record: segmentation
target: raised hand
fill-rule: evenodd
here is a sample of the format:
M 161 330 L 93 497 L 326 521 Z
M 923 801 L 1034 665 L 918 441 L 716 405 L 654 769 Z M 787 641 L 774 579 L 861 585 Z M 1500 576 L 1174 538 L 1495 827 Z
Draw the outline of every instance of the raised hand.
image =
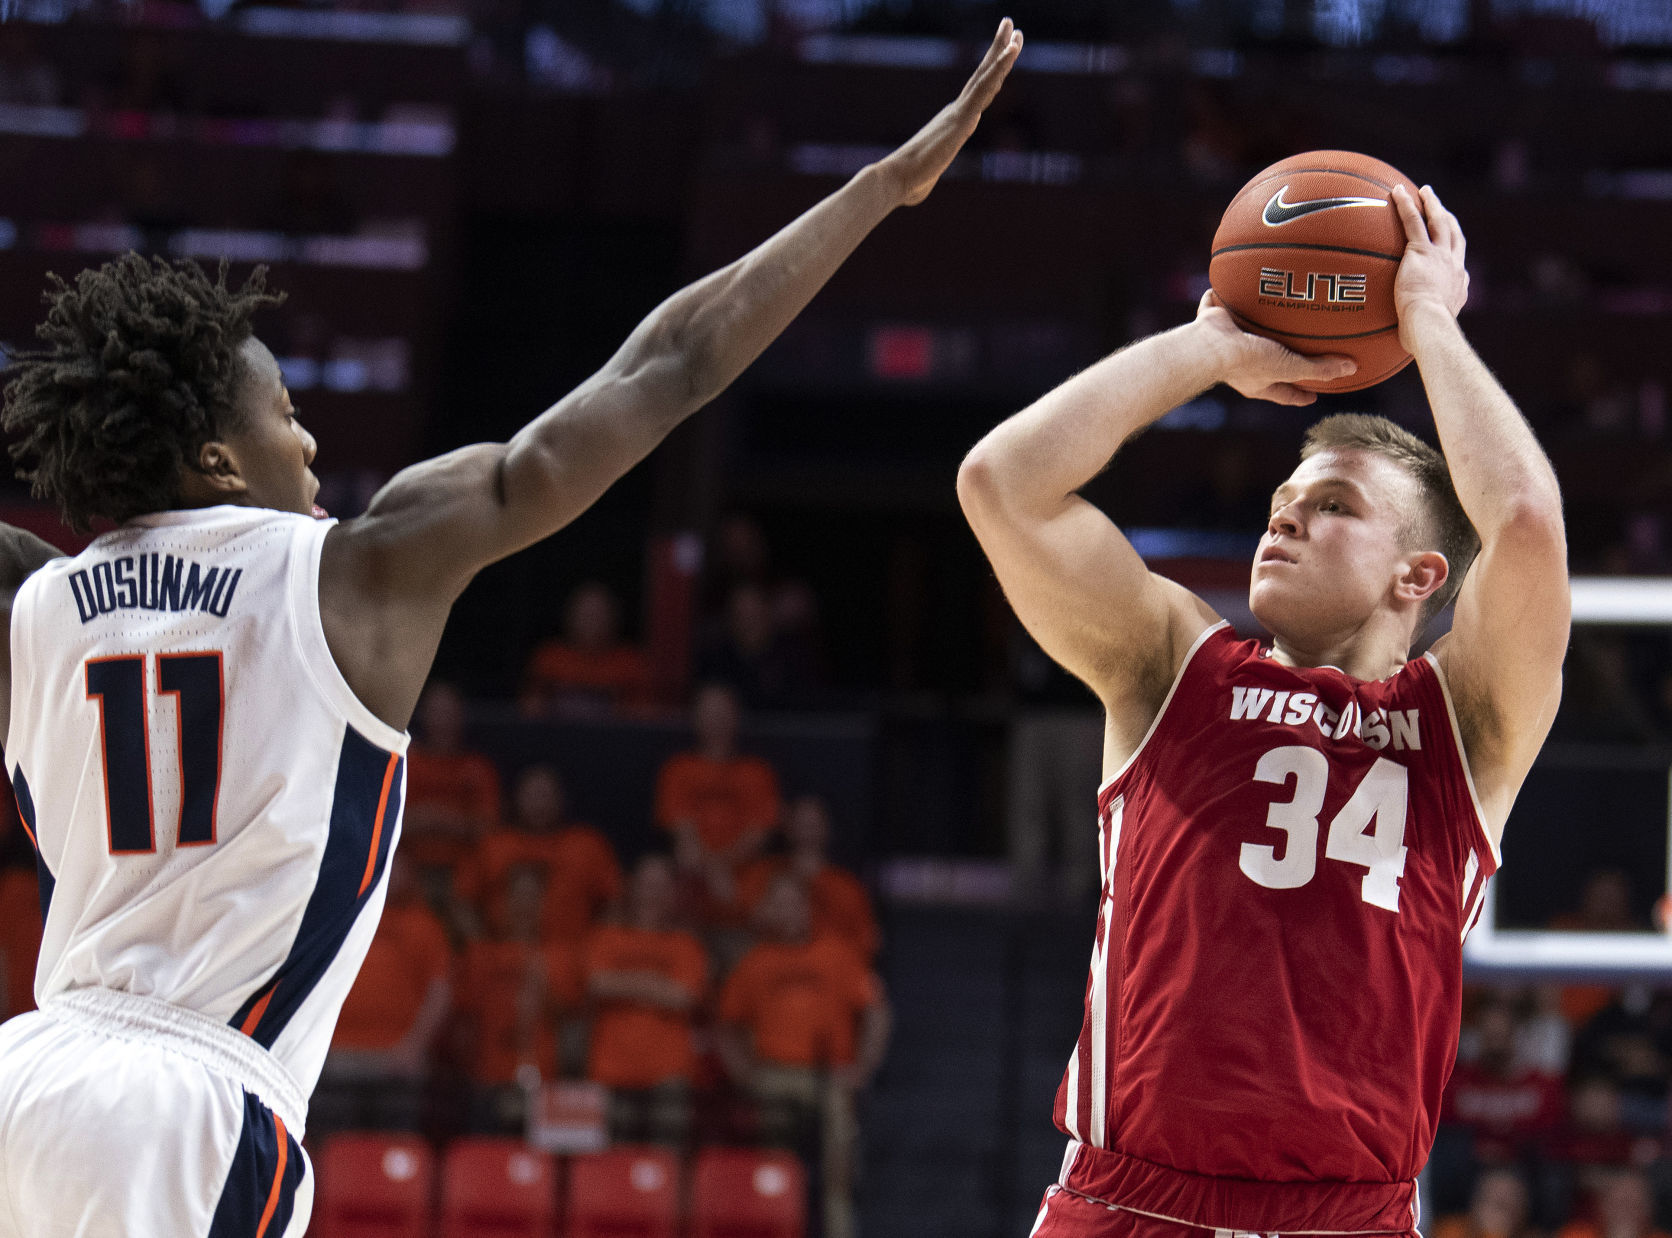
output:
M 924 200 L 978 125 L 981 114 L 992 103 L 1021 50 L 1024 36 L 1005 17 L 983 59 L 958 96 L 903 145 L 882 160 L 879 166 L 899 179 L 904 205 L 914 205 Z
M 1299 406 L 1314 403 L 1317 393 L 1294 386 L 1299 381 L 1329 382 L 1357 371 L 1352 359 L 1338 355 L 1307 356 L 1293 351 L 1271 339 L 1243 331 L 1210 289 L 1200 301 L 1196 322 L 1221 357 L 1219 379 L 1246 397 Z
M 1394 295 L 1402 345 L 1414 352 L 1406 327 L 1413 311 L 1423 304 L 1436 304 L 1455 317 L 1467 301 L 1469 278 L 1465 264 L 1466 240 L 1456 218 L 1442 204 L 1431 186 L 1420 189 L 1420 203 L 1402 186 L 1395 186 L 1392 197 L 1407 236 L 1406 248 L 1396 276 Z

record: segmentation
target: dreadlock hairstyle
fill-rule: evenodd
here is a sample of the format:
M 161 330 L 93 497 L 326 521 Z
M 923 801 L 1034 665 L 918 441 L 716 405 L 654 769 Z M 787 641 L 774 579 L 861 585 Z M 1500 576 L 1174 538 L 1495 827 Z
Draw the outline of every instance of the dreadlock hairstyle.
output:
M 9 449 L 20 477 L 30 482 L 35 496 L 55 501 L 69 526 L 85 532 L 95 517 L 119 522 L 175 505 L 183 470 L 195 466 L 201 446 L 238 427 L 236 395 L 243 368 L 237 350 L 251 336 L 250 317 L 257 308 L 284 300 L 265 291 L 265 267 L 259 267 L 235 292 L 226 286 L 227 263 L 223 260 L 213 282 L 195 262 L 146 258 L 131 252 L 96 269 L 79 272 L 72 286 L 53 273 L 43 299 L 50 310 L 35 334 L 47 347 L 18 354 L 9 370 L 0 425 L 14 438 Z
M 1407 540 L 1414 545 L 1437 550 L 1446 557 L 1450 569 L 1446 582 L 1427 599 L 1419 614 L 1419 628 L 1454 599 L 1482 543 L 1459 501 L 1443 454 L 1385 417 L 1348 413 L 1328 416 L 1312 426 L 1306 434 L 1300 454 L 1302 461 L 1323 450 L 1335 448 L 1361 449 L 1389 458 L 1402 467 L 1418 484 L 1424 509 L 1407 530 Z

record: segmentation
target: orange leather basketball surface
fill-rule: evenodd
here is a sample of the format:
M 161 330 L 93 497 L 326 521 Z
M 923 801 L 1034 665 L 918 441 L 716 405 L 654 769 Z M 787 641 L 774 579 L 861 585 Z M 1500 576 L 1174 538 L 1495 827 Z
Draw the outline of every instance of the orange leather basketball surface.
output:
M 1288 158 L 1258 173 L 1232 200 L 1214 237 L 1208 275 L 1215 293 L 1244 329 L 1270 337 L 1303 354 L 1342 353 L 1355 357 L 1358 372 L 1331 383 L 1299 384 L 1318 391 L 1361 390 L 1390 376 L 1411 360 L 1398 341 L 1392 286 L 1406 239 L 1390 194 L 1394 185 L 1402 182 L 1415 197 L 1417 186 L 1390 165 L 1360 153 L 1315 150 Z

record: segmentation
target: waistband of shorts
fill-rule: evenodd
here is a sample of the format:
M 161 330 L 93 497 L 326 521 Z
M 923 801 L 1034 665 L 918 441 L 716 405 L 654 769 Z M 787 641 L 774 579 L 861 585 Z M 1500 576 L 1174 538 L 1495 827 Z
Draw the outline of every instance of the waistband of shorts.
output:
M 159 999 L 98 987 L 71 989 L 51 997 L 42 1005 L 42 1013 L 59 1021 L 116 1037 L 171 1049 L 208 1069 L 233 1079 L 258 1097 L 300 1140 L 305 1132 L 307 1095 L 292 1074 L 266 1049 L 246 1035 L 206 1015 Z
M 1211 1176 L 1186 1171 L 1070 1140 L 1059 1183 L 1062 1189 L 1123 1210 L 1201 1228 L 1263 1234 L 1404 1234 L 1414 1229 L 1419 1219 L 1416 1182 L 1272 1182 Z

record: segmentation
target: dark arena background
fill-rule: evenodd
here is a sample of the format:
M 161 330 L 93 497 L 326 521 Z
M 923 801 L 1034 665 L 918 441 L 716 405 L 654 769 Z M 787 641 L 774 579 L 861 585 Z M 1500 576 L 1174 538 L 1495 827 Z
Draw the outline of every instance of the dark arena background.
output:
M 234 280 L 262 262 L 289 302 L 256 319 L 319 446 L 323 505 L 349 517 L 404 463 L 468 442 L 504 437 L 588 376 L 663 295 L 740 254 L 916 129 L 955 92 L 1006 13 L 1027 33 L 1019 68 L 928 203 L 888 218 L 760 362 L 560 536 L 484 573 L 460 601 L 417 721 L 403 871 L 317 1097 L 308 1140 L 321 1180 L 313 1234 L 863 1234 L 867 1238 L 1021 1238 L 1062 1158 L 1051 1100 L 1078 1028 L 1095 904 L 1096 705 L 1023 637 L 958 511 L 953 482 L 961 456 L 991 425 L 1122 343 L 1187 319 L 1206 285 L 1209 239 L 1230 196 L 1260 167 L 1308 148 L 1363 150 L 1438 188 L 1470 238 L 1467 333 L 1539 433 L 1564 488 L 1577 612 L 1561 715 L 1508 828 L 1494 905 L 1471 943 L 1460 1059 L 1425 1185 L 1423 1231 L 1452 1238 L 1662 1238 L 1672 1227 L 1672 940 L 1663 932 L 1672 733 L 1672 6 L 1665 0 L 1022 0 L 1004 11 L 986 0 L 414 0 L 357 6 L 0 0 L 0 351 L 30 347 L 48 271 L 68 275 L 128 250 L 230 263 Z M 1150 560 L 1245 626 L 1248 565 L 1270 495 L 1316 413 L 1367 409 L 1434 437 L 1414 367 L 1376 388 L 1296 411 L 1212 390 L 1137 439 L 1090 489 Z M 695 1048 L 661 1087 L 632 1084 L 590 977 L 606 930 L 684 803 L 707 794 L 782 828 L 732 892 L 679 877 L 663 911 L 694 932 L 708 977 L 666 1022 Z M 852 941 L 852 992 L 804 994 L 791 1017 L 727 975 L 772 924 L 761 888 L 784 868 L 805 876 L 816 920 Z M 0 844 L 0 1015 L 27 1009 L 39 931 L 29 847 L 13 821 Z M 749 794 L 706 781 L 726 751 L 723 694 L 693 723 L 693 695 L 717 682 L 739 703 Z M 727 1044 L 763 1030 L 792 1045 L 770 1088 L 727 1069 Z M 79 546 L 17 481 L 4 483 L 2 517 Z M 892 1017 L 887 1051 L 870 1077 L 844 1063 Z

